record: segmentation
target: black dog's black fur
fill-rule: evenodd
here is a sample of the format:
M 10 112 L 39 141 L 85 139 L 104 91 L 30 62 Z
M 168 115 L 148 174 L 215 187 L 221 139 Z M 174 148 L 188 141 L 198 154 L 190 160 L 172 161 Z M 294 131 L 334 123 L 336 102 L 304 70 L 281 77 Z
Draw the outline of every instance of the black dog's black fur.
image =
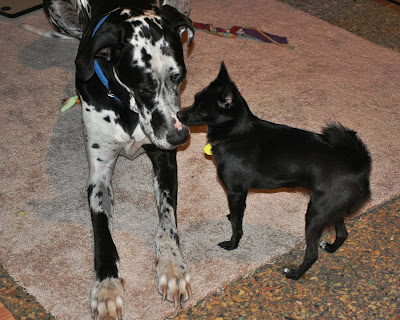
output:
M 310 201 L 307 208 L 305 233 L 306 243 L 306 251 L 303 263 L 296 269 L 284 268 L 284 274 L 291 279 L 299 279 L 312 265 L 318 258 L 318 243 L 325 226 L 334 225 L 336 230 L 336 239 L 332 244 L 326 243 L 320 244 L 327 252 L 335 252 L 347 238 L 347 232 L 343 219 L 360 207 L 370 197 L 369 179 L 371 164 L 370 156 L 366 147 L 354 132 L 340 125 L 330 125 L 324 128 L 322 134 L 302 130 L 262 120 L 252 114 L 246 102 L 230 78 L 223 62 L 218 77 L 207 87 L 196 95 L 194 105 L 179 112 L 178 117 L 183 124 L 190 125 L 206 124 L 208 128 L 208 141 L 212 146 L 212 152 L 217 164 L 217 172 L 226 190 L 229 203 L 230 213 L 228 217 L 231 222 L 233 232 L 231 240 L 219 243 L 222 248 L 229 250 L 236 249 L 243 234 L 242 221 L 246 204 L 246 197 L 250 188 L 263 189 L 273 189 L 283 187 L 293 188 L 300 187 L 308 189 L 310 193 Z

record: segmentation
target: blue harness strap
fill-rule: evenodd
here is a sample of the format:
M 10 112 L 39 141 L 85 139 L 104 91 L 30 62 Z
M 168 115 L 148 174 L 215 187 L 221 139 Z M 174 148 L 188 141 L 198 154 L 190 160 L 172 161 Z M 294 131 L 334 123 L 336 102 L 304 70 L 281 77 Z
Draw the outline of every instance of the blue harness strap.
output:
M 106 88 L 107 88 L 108 92 L 108 96 L 112 97 L 116 100 L 120 102 L 122 101 L 110 91 L 108 80 L 101 69 L 99 64 L 97 60 L 95 58 L 94 63 L 94 69 L 98 77 Z M 108 18 L 109 14 L 108 14 L 102 18 L 98 23 L 94 29 L 92 34 L 92 38 L 93 38 L 95 34 L 103 23 Z

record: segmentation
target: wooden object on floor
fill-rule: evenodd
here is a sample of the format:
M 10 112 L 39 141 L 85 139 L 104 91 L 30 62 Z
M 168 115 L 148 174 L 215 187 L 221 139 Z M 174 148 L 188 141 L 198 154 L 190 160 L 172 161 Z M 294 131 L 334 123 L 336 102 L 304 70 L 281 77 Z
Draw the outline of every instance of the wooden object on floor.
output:
M 6 309 L 4 305 L 0 303 L 0 320 L 15 320 L 15 319 L 10 312 Z
M 10 18 L 14 18 L 24 14 L 38 9 L 42 7 L 42 0 L 0 0 L 0 14 Z

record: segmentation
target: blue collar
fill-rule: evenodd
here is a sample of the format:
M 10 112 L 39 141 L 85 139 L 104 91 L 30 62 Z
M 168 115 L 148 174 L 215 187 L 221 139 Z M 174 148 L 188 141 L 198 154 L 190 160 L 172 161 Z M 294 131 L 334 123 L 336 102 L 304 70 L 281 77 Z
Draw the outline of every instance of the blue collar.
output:
M 102 71 L 99 64 L 97 60 L 95 58 L 94 63 L 94 69 L 98 77 L 106 88 L 108 92 L 108 96 L 113 98 L 118 101 L 121 102 L 121 100 L 111 92 L 109 85 L 108 80 Z M 108 18 L 109 14 L 108 14 L 102 18 L 98 23 L 94 29 L 92 34 L 92 38 L 93 38 L 95 34 L 103 23 Z

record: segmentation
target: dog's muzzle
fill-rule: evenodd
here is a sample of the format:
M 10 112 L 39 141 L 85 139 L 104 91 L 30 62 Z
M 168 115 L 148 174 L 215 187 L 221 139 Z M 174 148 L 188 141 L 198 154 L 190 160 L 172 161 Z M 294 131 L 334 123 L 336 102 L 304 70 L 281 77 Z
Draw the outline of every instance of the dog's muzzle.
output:
M 196 111 L 194 107 L 193 106 L 191 107 L 185 108 L 181 110 L 177 113 L 177 117 L 180 121 L 181 123 L 189 126 L 193 125 L 202 124 L 201 120 L 199 118 L 196 114 Z
M 171 112 L 171 115 L 175 122 L 174 124 L 174 128 L 168 132 L 167 136 L 167 140 L 171 145 L 175 145 L 175 146 L 183 144 L 186 142 L 189 136 L 189 132 L 188 127 L 181 123 L 176 114 L 175 114 Z
M 188 140 L 189 135 L 189 131 L 187 127 L 186 126 L 182 126 L 182 128 L 180 131 L 176 130 L 167 134 L 167 140 L 171 145 L 175 145 L 175 146 L 183 144 Z

